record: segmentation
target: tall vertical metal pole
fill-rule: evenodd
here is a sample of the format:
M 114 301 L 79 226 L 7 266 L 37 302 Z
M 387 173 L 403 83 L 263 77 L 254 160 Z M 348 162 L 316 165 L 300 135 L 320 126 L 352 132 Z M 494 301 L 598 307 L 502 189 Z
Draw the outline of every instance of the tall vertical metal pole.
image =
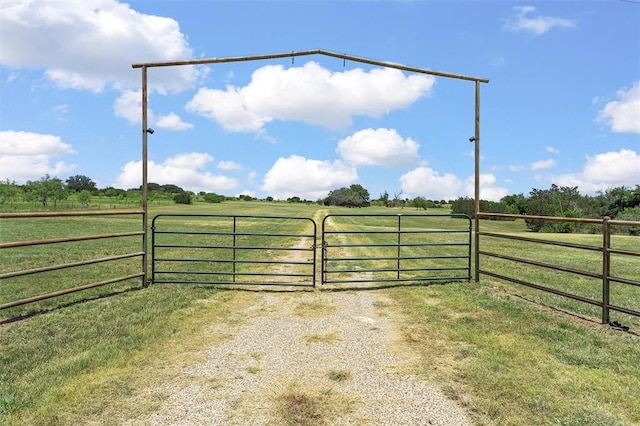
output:
M 148 283 L 148 261 L 147 257 L 148 247 L 148 193 L 147 170 L 147 159 L 148 117 L 147 104 L 148 100 L 147 87 L 147 66 L 141 67 L 142 75 L 142 186 L 143 234 L 142 250 L 143 254 L 142 259 L 143 287 L 147 287 Z
M 602 313 L 601 320 L 603 324 L 609 323 L 610 319 L 609 304 L 610 306 L 610 271 L 611 267 L 610 260 L 611 262 L 610 255 L 611 242 L 610 231 L 610 217 L 606 216 L 603 219 L 602 227 L 603 237 L 603 274 L 602 297 Z
M 475 84 L 475 133 L 474 137 L 475 147 L 475 188 L 474 211 L 475 243 L 475 281 L 479 282 L 479 271 L 480 267 L 479 260 L 479 223 L 480 201 L 480 81 L 476 79 Z

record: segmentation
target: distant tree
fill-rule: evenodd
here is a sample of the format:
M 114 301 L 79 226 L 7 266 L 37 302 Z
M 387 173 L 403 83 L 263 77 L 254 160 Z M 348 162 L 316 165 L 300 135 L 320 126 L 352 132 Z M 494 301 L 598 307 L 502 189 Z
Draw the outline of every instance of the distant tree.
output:
M 527 215 L 565 217 L 570 210 L 574 215 L 579 209 L 581 198 L 577 187 L 560 187 L 553 183 L 549 190 L 533 189 L 532 190 L 526 204 L 525 212 Z M 539 219 L 526 219 L 525 222 L 531 231 L 538 232 L 544 229 L 554 232 L 554 223 L 551 221 L 547 221 Z
M 266 201 L 271 202 L 275 201 L 273 200 L 275 199 L 271 196 L 267 196 L 266 199 Z
M 611 188 L 599 193 L 599 197 L 602 201 L 601 204 L 607 206 L 605 212 L 604 210 L 603 215 L 611 217 L 618 217 L 625 209 L 629 208 L 640 207 L 640 185 L 636 185 L 635 189 L 629 189 L 623 186 L 619 187 Z
M 411 205 L 419 210 L 426 210 L 430 208 L 434 208 L 437 207 L 436 203 L 430 200 L 428 200 L 423 197 L 417 197 L 411 201 Z
M 169 193 L 175 194 L 183 192 L 185 190 L 178 186 L 171 184 L 167 184 L 165 185 L 161 185 L 159 189 L 164 192 Z
M 97 191 L 96 183 L 88 177 L 83 175 L 77 175 L 69 177 L 66 181 L 66 185 L 67 189 L 73 192 L 80 192 L 84 190 L 90 191 L 92 193 L 98 192 Z
M 223 195 L 219 195 L 215 193 L 206 193 L 203 198 L 205 202 L 212 203 L 220 203 L 226 199 Z
M 298 196 L 294 196 L 287 199 L 287 202 L 294 203 L 299 203 L 301 202 L 301 198 Z
M 57 207 L 57 202 L 67 198 L 68 193 L 63 182 L 58 178 L 52 178 L 47 174 L 38 181 L 27 181 L 25 188 L 25 194 L 28 199 L 42 203 L 43 207 L 47 207 L 49 201 L 54 200 L 54 207 Z
M 370 200 L 370 195 L 367 189 L 365 189 L 362 185 L 358 184 L 353 184 L 348 188 L 353 192 L 357 193 L 361 201 L 365 202 L 369 202 Z
M 122 194 L 126 194 L 126 191 L 124 190 L 111 187 L 107 187 L 102 190 L 103 195 L 104 195 L 108 197 L 116 197 Z
M 475 200 L 468 197 L 460 197 L 455 200 L 450 202 L 451 206 L 451 212 L 454 214 L 465 214 L 473 218 L 475 215 Z
M 89 207 L 90 203 L 91 203 L 92 195 L 90 191 L 85 189 L 81 191 L 78 195 L 78 201 L 81 205 L 84 209 L 85 208 Z
M 0 204 L 8 204 L 13 205 L 20 197 L 22 192 L 21 187 L 14 182 L 10 182 L 8 178 L 5 182 L 0 182 Z
M 182 193 L 175 194 L 173 198 L 174 202 L 177 204 L 192 204 L 192 197 L 190 193 L 186 192 L 180 192 Z
M 360 185 L 352 185 L 348 188 L 345 187 L 330 191 L 324 201 L 324 205 L 342 206 L 349 207 L 366 207 L 370 206 L 369 195 L 368 191 Z
M 151 182 L 148 182 L 147 185 L 147 190 L 150 191 L 162 191 L 162 187 L 160 184 Z M 142 185 L 140 185 L 139 190 L 142 190 Z
M 378 200 L 379 204 L 383 206 L 386 206 L 389 201 L 389 195 L 387 191 L 385 191 L 379 196 Z
M 515 195 L 508 195 L 502 198 L 500 202 L 506 205 L 509 209 L 510 213 L 515 214 L 526 214 L 526 208 L 527 200 L 522 193 Z
M 627 221 L 640 221 L 640 207 L 633 207 L 624 210 L 616 219 Z M 636 226 L 622 226 L 620 230 L 626 234 L 634 236 L 640 236 L 640 227 Z

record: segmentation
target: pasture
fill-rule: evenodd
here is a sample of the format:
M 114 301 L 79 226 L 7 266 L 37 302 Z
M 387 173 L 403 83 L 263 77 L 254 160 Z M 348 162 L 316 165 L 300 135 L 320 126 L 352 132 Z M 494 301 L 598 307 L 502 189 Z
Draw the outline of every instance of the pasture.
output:
M 394 319 L 402 337 L 395 349 L 413 356 L 409 372 L 440 387 L 448 396 L 463 406 L 476 424 L 588 424 L 619 425 L 640 423 L 640 341 L 637 334 L 618 332 L 598 323 L 598 308 L 531 289 L 482 277 L 480 283 L 455 282 L 422 284 L 406 283 L 368 290 L 383 293 L 394 301 L 392 306 L 379 307 Z M 117 424 L 156 409 L 160 401 L 148 399 L 132 405 L 132 397 L 202 359 L 207 347 L 218 344 L 225 337 L 209 333 L 211 324 L 232 324 L 242 320 L 244 311 L 267 292 L 278 296 L 280 289 L 265 288 L 243 291 L 227 286 L 153 284 L 142 290 L 139 278 L 0 311 L 0 424 L 65 424 L 89 422 Z M 48 238 L 64 235 L 139 230 L 138 217 L 106 217 L 102 218 L 52 218 L 2 222 L 2 242 Z M 0 272 L 37 267 L 64 257 L 66 261 L 80 259 L 89 251 L 105 257 L 122 250 L 139 250 L 140 237 L 122 239 L 40 246 L 1 251 Z M 151 206 L 151 217 L 160 212 L 273 215 L 320 218 L 329 213 L 345 213 L 345 209 L 323 207 L 312 204 L 270 203 L 239 201 L 185 206 Z M 89 276 L 96 281 L 109 272 L 99 265 L 4 280 L 0 283 L 0 303 L 79 284 Z M 601 290 L 595 280 L 482 259 L 482 267 L 537 281 L 595 299 Z M 506 240 L 480 241 L 495 250 L 522 251 L 530 256 L 588 270 L 600 260 L 591 253 L 556 247 L 535 248 Z M 639 310 L 640 300 L 637 288 L 619 285 L 611 290 L 615 303 Z M 527 229 L 522 221 L 480 221 L 483 229 L 525 234 Z M 639 279 L 637 260 L 616 258 L 614 268 L 625 276 Z M 638 237 L 612 236 L 614 247 L 638 250 Z M 598 244 L 598 236 L 562 234 L 552 238 Z M 630 326 L 635 333 L 640 329 L 639 319 L 613 312 L 611 318 Z M 139 260 L 127 260 L 116 266 L 124 272 L 140 270 Z M 366 213 L 403 213 L 400 209 L 369 208 Z M 286 290 L 286 292 L 323 292 L 328 288 Z

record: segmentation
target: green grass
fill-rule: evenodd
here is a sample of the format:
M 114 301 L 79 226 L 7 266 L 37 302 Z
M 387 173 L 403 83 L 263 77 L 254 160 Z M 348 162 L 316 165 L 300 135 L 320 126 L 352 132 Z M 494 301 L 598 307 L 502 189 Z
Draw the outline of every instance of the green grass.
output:
M 481 284 L 457 283 L 397 287 L 385 290 L 394 303 L 378 307 L 400 323 L 402 337 L 397 349 L 413 354 L 409 371 L 437 383 L 449 396 L 459 401 L 477 424 L 501 425 L 506 424 L 613 425 L 640 424 L 640 341 L 637 335 L 620 333 L 598 323 L 599 308 L 481 276 Z M 140 280 L 134 280 L 1 311 L 0 321 L 21 315 L 32 317 L 0 325 L 0 425 L 71 424 L 108 418 L 115 424 L 137 413 L 151 412 L 163 397 L 136 398 L 141 389 L 153 388 L 203 357 L 202 349 L 232 336 L 212 332 L 211 324 L 236 323 L 260 293 L 230 291 L 202 286 L 155 286 L 139 291 Z M 103 218 L 54 218 L 1 221 L 1 241 L 10 241 L 138 230 L 141 224 L 137 216 L 110 216 Z M 140 250 L 138 236 L 119 239 L 0 251 L 2 272 L 52 263 Z M 19 298 L 93 281 L 141 268 L 138 259 L 125 262 L 35 275 L 0 281 L 0 303 Z M 328 424 L 352 405 L 344 396 L 294 385 L 278 398 L 283 414 L 291 424 Z M 301 204 L 238 201 L 218 204 L 172 205 L 151 210 L 151 218 L 158 211 L 315 217 L 319 232 L 323 213 L 353 213 L 349 210 Z M 597 272 L 599 255 L 559 247 L 516 244 L 509 240 L 481 239 L 482 248 Z M 541 270 L 483 257 L 481 267 L 596 299 L 601 291 L 597 280 Z M 483 229 L 597 245 L 602 237 L 595 235 L 528 234 L 522 221 L 481 221 Z M 293 305 L 293 314 L 320 320 L 337 308 L 319 299 L 315 302 Z M 612 302 L 639 310 L 638 288 L 612 284 Z M 612 263 L 617 275 L 639 279 L 638 258 L 615 258 Z M 612 236 L 613 246 L 637 251 L 638 237 Z M 638 330 L 639 319 L 613 312 L 611 317 Z M 327 370 L 332 381 L 348 380 L 348 372 Z M 335 340 L 331 333 L 306 336 L 311 342 Z M 400 213 L 414 210 L 362 209 L 362 213 Z M 211 222 L 189 219 L 189 226 L 206 230 Z M 376 219 L 366 227 L 390 227 L 383 219 Z M 260 366 L 250 366 L 248 373 L 258 373 Z M 258 365 L 261 354 L 251 354 Z M 376 240 L 379 236 L 367 234 L 366 238 Z
M 427 287 L 396 288 L 387 292 L 401 307 L 403 312 L 402 346 L 409 345 L 418 356 L 418 361 L 413 364 L 412 372 L 441 384 L 447 395 L 459 401 L 479 424 L 501 425 L 542 424 L 578 425 L 589 424 L 607 425 L 636 424 L 640 423 L 640 396 L 636 391 L 640 386 L 640 342 L 636 336 L 620 334 L 599 325 L 545 309 L 513 296 L 500 287 L 484 283 L 435 285 Z
M 228 337 L 210 332 L 210 323 L 233 322 L 237 315 L 256 296 L 206 288 L 154 286 L 148 289 L 72 306 L 1 327 L 0 339 L 0 424 L 82 424 L 86 418 L 112 418 L 114 425 L 147 406 L 128 405 L 136 390 L 151 387 L 179 373 L 182 367 L 201 360 L 206 347 Z

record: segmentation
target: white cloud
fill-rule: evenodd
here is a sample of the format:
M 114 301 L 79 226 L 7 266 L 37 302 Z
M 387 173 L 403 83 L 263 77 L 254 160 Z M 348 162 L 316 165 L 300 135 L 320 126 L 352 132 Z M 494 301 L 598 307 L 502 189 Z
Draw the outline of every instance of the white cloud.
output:
M 515 172 L 519 172 L 531 170 L 538 170 L 551 168 L 557 165 L 557 162 L 553 159 L 548 159 L 546 160 L 542 160 L 536 161 L 527 165 L 509 165 L 508 167 L 509 171 Z
M 159 116 L 152 125 L 154 125 L 159 128 L 169 130 L 177 130 L 175 131 L 187 130 L 193 128 L 193 124 L 185 122 L 175 113 L 172 112 L 166 115 Z
M 418 161 L 418 154 L 419 144 L 414 141 L 410 138 L 404 139 L 399 135 L 395 129 L 377 128 L 379 129 L 367 129 L 359 131 L 339 141 L 336 150 L 345 162 L 355 165 L 372 165 L 395 166 L 414 164 Z
M 52 158 L 75 154 L 71 145 L 64 142 L 58 136 L 20 131 L 6 130 L 8 131 L 0 131 L 0 180 L 8 179 L 22 184 L 28 180 L 36 180 L 47 174 L 55 176 L 73 171 L 76 166 L 61 161 L 51 164 Z
M 575 26 L 573 22 L 570 20 L 563 18 L 547 16 L 541 16 L 531 17 L 531 14 L 535 12 L 536 8 L 531 6 L 516 6 L 512 8 L 514 12 L 512 16 L 505 21 L 504 28 L 513 31 L 528 31 L 538 35 L 543 34 L 555 27 L 567 28 L 571 28 Z
M 553 154 L 559 154 L 560 150 L 552 146 L 546 146 L 545 149 L 545 151 Z
M 141 91 L 125 91 L 117 98 L 114 104 L 114 114 L 119 117 L 124 118 L 132 124 L 141 123 L 142 119 L 142 98 Z M 147 111 L 148 117 L 153 113 L 148 109 Z
M 204 191 L 222 193 L 236 188 L 238 184 L 236 180 L 225 176 L 215 175 L 203 170 L 210 163 L 214 160 L 211 155 L 204 153 L 183 153 L 166 159 L 163 163 L 158 164 L 153 161 L 148 161 L 148 181 L 160 184 L 174 184 L 188 190 L 196 192 Z M 123 166 L 120 174 L 112 186 L 125 189 L 139 187 L 142 182 L 142 161 L 131 161 Z
M 242 170 L 242 165 L 238 163 L 231 161 L 220 161 L 216 167 L 222 170 Z
M 66 122 L 66 117 L 69 112 L 69 105 L 67 104 L 61 104 L 51 108 L 50 110 L 46 112 L 46 115 L 53 118 L 58 121 L 62 122 Z
M 496 177 L 492 174 L 480 174 L 480 200 L 497 201 L 510 193 L 506 188 L 496 186 Z M 475 197 L 475 180 L 473 176 L 466 179 L 465 187 L 466 191 L 465 196 L 473 198 Z
M 0 63 L 12 68 L 45 68 L 45 75 L 58 86 L 100 92 L 109 84 L 120 86 L 139 85 L 140 71 L 131 68 L 132 63 L 187 59 L 193 55 L 185 36 L 180 30 L 178 22 L 171 18 L 139 13 L 126 4 L 113 0 L 90 0 L 76 1 L 42 0 L 34 1 L 4 0 L 0 5 Z M 181 90 L 192 85 L 201 70 L 197 67 L 174 67 L 150 72 L 150 87 L 159 90 Z
M 423 196 L 429 199 L 436 200 L 452 200 L 461 197 L 475 197 L 475 183 L 473 175 L 464 180 L 451 173 L 447 173 L 443 175 L 429 167 L 419 167 L 405 174 L 400 177 L 401 188 L 403 193 L 413 196 Z M 508 194 L 508 189 L 496 186 L 496 177 L 492 174 L 480 174 L 480 198 L 486 200 L 497 201 Z
M 429 199 L 436 200 L 444 199 L 446 200 L 455 199 L 464 194 L 464 184 L 462 180 L 453 174 L 447 173 L 443 175 L 429 167 L 422 166 L 415 169 L 405 174 L 400 177 L 401 189 L 403 193 L 419 196 L 423 196 Z
M 619 186 L 634 186 L 640 183 L 640 156 L 637 152 L 627 149 L 622 149 L 619 151 L 613 151 L 586 157 L 586 162 L 581 172 L 556 176 L 540 177 L 540 179 L 563 186 L 577 186 L 581 192 L 594 193 L 597 191 Z
M 555 166 L 556 165 L 556 161 L 552 159 L 546 159 L 548 160 L 543 160 L 537 161 L 531 164 L 531 170 L 538 170 L 551 168 Z
M 358 177 L 356 169 L 338 160 L 332 162 L 308 159 L 295 155 L 285 158 L 279 158 L 265 175 L 261 189 L 277 199 L 285 199 L 295 196 L 305 199 L 315 200 L 326 197 L 330 190 L 350 185 L 357 181 Z
M 598 112 L 598 116 L 595 122 L 602 122 L 611 127 L 612 132 L 621 133 L 640 133 L 640 81 L 636 81 L 628 91 L 622 90 L 617 91 L 616 95 L 619 100 L 608 102 L 603 109 Z
M 133 124 L 137 124 L 142 122 L 142 102 L 141 91 L 124 91 L 116 100 L 113 109 L 116 116 L 123 118 Z M 156 127 L 161 129 L 179 131 L 193 129 L 193 124 L 185 122 L 176 114 L 172 112 L 166 115 L 156 116 L 152 110 L 147 107 L 147 121 L 150 127 Z
M 238 132 L 260 132 L 266 124 L 274 120 L 293 120 L 327 127 L 333 129 L 343 129 L 350 125 L 353 116 L 360 115 L 377 117 L 396 109 L 405 108 L 429 93 L 435 81 L 432 76 L 418 74 L 406 76 L 399 70 L 387 68 L 365 71 L 359 68 L 342 72 L 332 72 L 314 62 L 307 62 L 304 66 L 285 69 L 279 65 L 270 65 L 259 68 L 252 75 L 251 82 L 243 87 L 227 86 L 225 90 L 201 88 L 186 106 L 188 111 L 200 114 L 216 121 L 227 131 Z

